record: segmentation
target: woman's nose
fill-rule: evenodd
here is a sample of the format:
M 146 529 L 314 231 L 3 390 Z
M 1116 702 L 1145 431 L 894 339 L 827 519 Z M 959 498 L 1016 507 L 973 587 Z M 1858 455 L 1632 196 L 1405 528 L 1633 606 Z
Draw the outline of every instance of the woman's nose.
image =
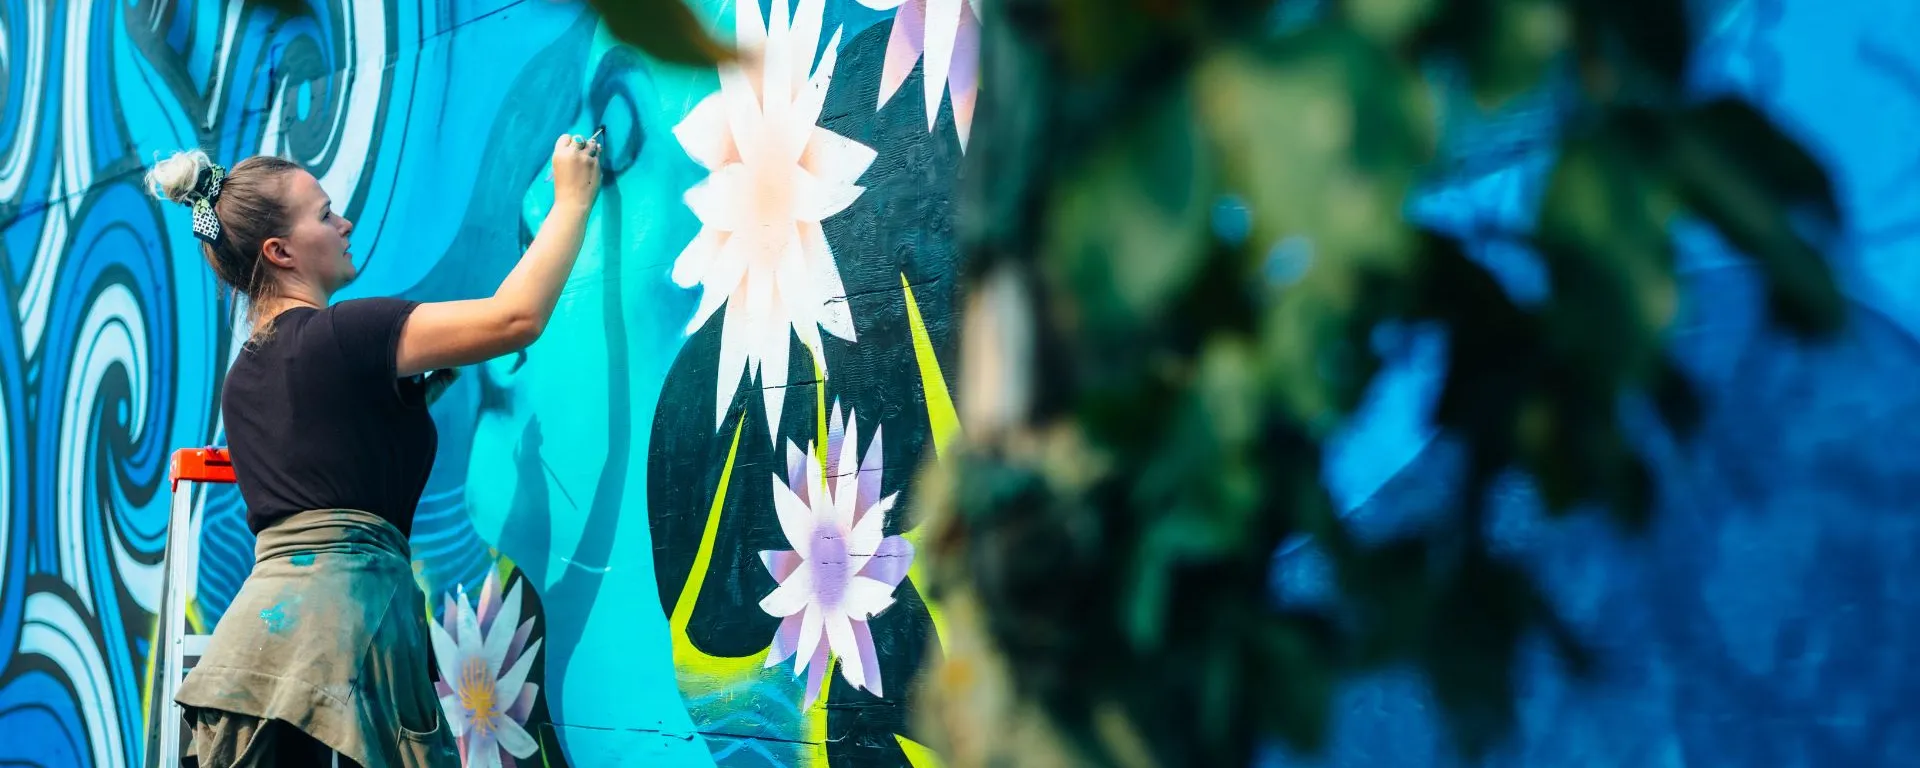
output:
M 343 235 L 350 235 L 355 228 L 354 222 L 344 217 L 338 217 L 343 224 Z

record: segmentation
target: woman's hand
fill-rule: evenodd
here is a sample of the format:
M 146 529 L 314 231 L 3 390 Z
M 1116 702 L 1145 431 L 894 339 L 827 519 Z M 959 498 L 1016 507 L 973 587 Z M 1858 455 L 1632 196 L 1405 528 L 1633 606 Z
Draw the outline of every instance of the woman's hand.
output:
M 583 210 L 590 207 L 600 187 L 601 171 L 599 156 L 601 148 L 598 142 L 584 137 L 569 134 L 557 138 L 552 160 L 555 205 L 575 206 Z

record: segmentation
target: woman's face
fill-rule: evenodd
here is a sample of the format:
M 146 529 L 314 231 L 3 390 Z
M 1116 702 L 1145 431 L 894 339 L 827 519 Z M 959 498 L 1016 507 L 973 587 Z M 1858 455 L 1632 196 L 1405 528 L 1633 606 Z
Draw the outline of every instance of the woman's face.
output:
M 333 202 L 311 174 L 302 169 L 287 174 L 285 206 L 290 221 L 285 237 L 270 239 L 263 247 L 269 260 L 276 266 L 293 271 L 301 280 L 329 292 L 339 289 L 355 276 L 356 268 L 348 249 L 353 223 L 334 212 Z

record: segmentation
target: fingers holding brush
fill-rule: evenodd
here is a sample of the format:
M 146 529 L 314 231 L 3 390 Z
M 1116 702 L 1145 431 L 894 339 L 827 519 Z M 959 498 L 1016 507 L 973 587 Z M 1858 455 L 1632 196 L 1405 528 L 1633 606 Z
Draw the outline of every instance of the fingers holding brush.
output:
M 572 134 L 564 135 L 556 140 L 552 160 L 555 201 L 586 206 L 591 204 L 600 186 L 601 172 L 599 158 L 601 147 L 598 140 L 604 131 L 604 126 L 588 138 Z

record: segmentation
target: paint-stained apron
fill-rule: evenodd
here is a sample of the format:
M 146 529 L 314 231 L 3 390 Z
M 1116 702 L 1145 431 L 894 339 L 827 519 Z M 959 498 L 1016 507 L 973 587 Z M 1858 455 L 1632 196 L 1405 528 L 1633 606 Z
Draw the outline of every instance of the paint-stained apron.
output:
M 413 580 L 408 542 L 396 527 L 375 514 L 350 510 L 314 510 L 294 514 L 266 528 L 257 538 L 255 567 L 214 630 L 205 654 L 186 678 L 175 700 L 187 708 L 190 723 L 200 716 L 196 708 L 287 722 L 366 768 L 458 767 L 460 761 L 431 680 L 425 598 Z M 220 738 L 221 729 L 195 729 L 196 738 Z M 218 751 L 245 757 L 248 745 L 235 744 Z

